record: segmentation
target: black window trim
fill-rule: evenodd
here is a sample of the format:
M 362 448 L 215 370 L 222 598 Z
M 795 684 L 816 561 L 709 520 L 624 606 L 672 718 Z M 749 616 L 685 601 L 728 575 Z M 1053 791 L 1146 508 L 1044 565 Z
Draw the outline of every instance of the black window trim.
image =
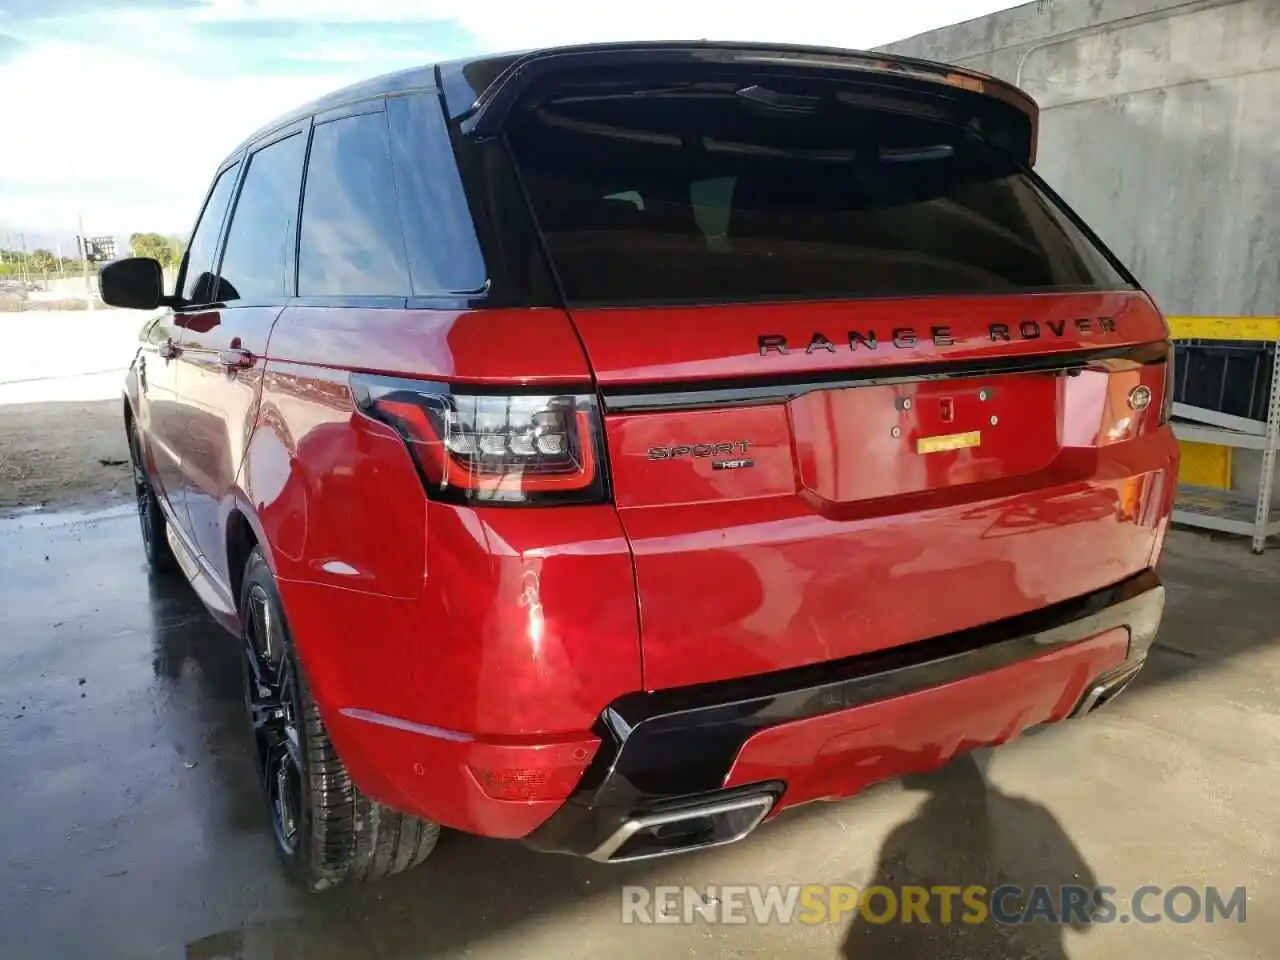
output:
M 314 127 L 340 120 L 386 112 L 385 107 L 386 96 L 379 95 L 373 98 L 368 98 L 327 109 L 314 115 L 312 119 Z
M 221 272 L 231 225 L 253 157 L 264 149 L 295 135 L 301 135 L 305 138 L 302 175 L 300 180 L 295 217 L 294 239 L 291 258 L 293 268 L 285 295 L 280 297 L 251 298 L 228 301 L 219 300 L 202 306 L 202 308 L 228 309 L 246 307 L 286 306 L 297 294 L 297 265 L 300 230 L 301 203 L 305 182 L 306 169 L 310 154 L 313 119 L 309 116 L 277 128 L 245 147 L 240 156 L 241 166 L 220 231 L 215 254 L 215 291 L 221 288 Z
M 379 295 L 350 295 L 335 294 L 329 295 L 296 296 L 289 299 L 288 305 L 303 307 L 366 308 L 379 309 L 405 309 L 408 298 L 401 296 Z
M 238 195 L 240 183 L 244 176 L 246 151 L 242 149 L 226 159 L 214 173 L 198 216 L 188 236 L 187 245 L 182 258 L 176 280 L 175 296 L 179 300 L 174 312 L 181 312 L 207 308 L 211 303 L 181 300 L 190 262 L 189 258 L 191 245 L 202 222 L 215 189 L 221 177 L 234 166 L 239 165 L 232 183 L 232 193 L 229 199 L 216 235 L 211 267 L 216 264 L 220 269 L 222 243 L 233 204 Z
M 1019 162 L 1017 166 L 1020 172 L 1030 180 L 1044 195 L 1059 213 L 1071 222 L 1094 246 L 1117 272 L 1121 278 L 1135 290 L 1145 292 L 1145 289 L 1136 277 L 1093 229 L 1057 191 L 1052 188 L 1029 164 Z

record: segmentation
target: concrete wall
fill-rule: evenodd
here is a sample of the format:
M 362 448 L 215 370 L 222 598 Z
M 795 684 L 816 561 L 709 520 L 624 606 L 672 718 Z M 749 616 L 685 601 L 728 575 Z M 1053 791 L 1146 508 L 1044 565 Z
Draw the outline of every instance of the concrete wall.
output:
M 85 282 L 82 274 L 48 280 L 47 290 L 51 297 L 62 298 L 72 298 L 83 297 L 85 292 Z M 164 290 L 171 292 L 175 289 L 177 270 L 167 267 L 164 271 Z M 99 290 L 98 278 L 96 274 L 91 274 L 89 280 L 92 291 L 96 296 Z
M 50 279 L 47 284 L 47 291 L 52 297 L 69 299 L 84 297 L 86 290 L 85 279 L 82 274 L 73 276 Z M 92 273 L 89 278 L 90 289 L 96 297 L 98 291 L 98 277 Z
M 1042 107 L 1038 172 L 1066 198 L 1143 282 L 1166 313 L 1188 315 L 1274 315 L 1280 312 L 1280 0 L 1044 0 L 891 44 L 886 51 L 963 65 L 1012 81 L 1031 93 Z

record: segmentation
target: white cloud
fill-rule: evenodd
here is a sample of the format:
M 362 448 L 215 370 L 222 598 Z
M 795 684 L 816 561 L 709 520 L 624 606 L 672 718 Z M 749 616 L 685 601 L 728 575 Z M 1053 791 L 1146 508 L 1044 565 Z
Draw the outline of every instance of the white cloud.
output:
M 1007 0 L 917 0 L 880 3 L 831 0 L 798 0 L 741 2 L 737 0 L 646 0 L 642 2 L 609 4 L 583 0 L 556 0 L 555 4 L 495 2 L 454 3 L 443 0 L 428 0 L 415 6 L 438 15 L 453 7 L 452 17 L 491 49 L 515 49 L 567 43 L 646 39 L 750 40 L 867 48 L 1015 5 Z
M 783 2 L 728 0 L 646 0 L 642 2 L 610 4 L 592 0 L 556 0 L 534 4 L 521 0 L 383 0 L 354 4 L 349 0 L 215 0 L 195 18 L 206 21 L 291 18 L 353 23 L 395 20 L 445 19 L 455 21 L 477 40 L 479 50 L 510 50 L 571 43 L 653 39 L 755 40 L 866 48 L 1017 5 L 1009 0 L 900 0 L 896 3 L 874 3 L 869 0 L 787 0 Z
M 212 0 L 186 9 L 178 0 L 118 0 L 115 9 L 37 15 L 2 25 L 24 44 L 15 58 L 0 64 L 0 89 L 24 92 L 5 101 L 6 145 L 0 153 L 0 224 L 65 235 L 75 232 L 76 207 L 82 208 L 89 233 L 154 229 L 183 232 L 189 227 L 215 164 L 243 137 L 272 117 L 338 86 L 403 66 L 451 56 L 570 43 L 634 39 L 745 39 L 865 48 L 1012 5 L 1006 0 L 915 0 L 881 4 L 812 0 L 733 2 L 729 0 L 653 0 L 614 5 L 593 0 L 469 0 Z M 79 177 L 79 199 L 69 187 Z
M 71 231 L 78 203 L 89 231 L 157 228 L 182 231 L 188 227 L 215 165 L 250 131 L 279 114 L 352 77 L 284 76 L 264 81 L 248 76 L 222 78 L 182 76 L 162 61 L 123 56 L 112 51 L 53 43 L 41 46 L 0 70 L 0 89 L 38 90 L 37 96 L 16 98 L 6 103 L 6 123 L 13 136 L 0 159 L 0 220 L 44 229 Z

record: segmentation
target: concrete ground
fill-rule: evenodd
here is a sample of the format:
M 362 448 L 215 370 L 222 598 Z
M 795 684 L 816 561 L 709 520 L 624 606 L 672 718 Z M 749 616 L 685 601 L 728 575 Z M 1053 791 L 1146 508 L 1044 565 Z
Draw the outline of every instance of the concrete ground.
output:
M 5 347 L 0 353 L 0 404 L 72 400 L 78 402 L 115 399 L 120 396 L 121 382 L 136 349 L 138 332 L 153 313 L 131 310 L 101 309 L 92 311 L 27 311 L 19 313 L 0 313 L 0 333 Z
M 1242 958 L 1273 956 L 1280 933 L 1280 827 L 1275 812 L 1280 783 L 1280 551 L 1253 558 L 1243 543 L 1174 533 L 1165 570 L 1171 605 L 1164 630 L 1139 685 L 1090 718 L 1050 728 L 912 783 L 884 785 L 843 804 L 815 804 L 783 816 L 742 844 L 672 859 L 614 866 L 531 852 L 518 845 L 447 834 L 423 868 L 379 885 L 309 896 L 288 888 L 276 866 L 249 759 L 234 642 L 215 627 L 183 584 L 148 580 L 131 512 L 119 507 L 94 514 L 35 514 L 0 521 L 0 958 L 308 958 L 552 958 L 933 957 Z M 1246 923 L 1097 923 L 1064 928 L 860 923 L 622 926 L 620 888 L 625 884 L 847 883 L 894 884 L 1101 883 L 1115 888 L 1120 914 L 1128 914 L 1128 894 L 1143 884 L 1248 887 Z
M 139 330 L 152 314 L 137 311 L 100 309 L 92 311 L 31 311 L 0 314 L 0 448 L 0 517 L 50 506 L 95 503 L 132 494 L 120 395 L 127 368 L 135 352 Z

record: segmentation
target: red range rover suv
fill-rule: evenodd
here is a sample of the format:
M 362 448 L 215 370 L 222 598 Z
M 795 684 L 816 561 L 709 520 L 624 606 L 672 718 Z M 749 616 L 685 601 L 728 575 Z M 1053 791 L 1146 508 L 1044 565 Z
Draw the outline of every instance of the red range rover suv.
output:
M 877 780 L 937 766 L 963 750 L 1007 740 L 1029 726 L 1087 713 L 1123 689 L 1143 664 L 1164 607 L 1156 569 L 1171 510 L 1177 454 L 1169 425 L 1170 343 L 1157 307 L 1087 227 L 1033 172 L 1038 108 L 1015 87 L 961 69 L 879 54 L 770 45 L 682 43 L 576 47 L 444 63 L 378 78 L 311 103 L 251 136 L 217 170 L 171 294 L 155 261 L 132 257 L 103 269 L 103 298 L 118 306 L 165 309 L 144 327 L 123 402 L 145 545 L 152 568 L 178 567 L 211 611 L 244 645 L 246 701 L 274 832 L 289 872 L 312 889 L 394 873 L 424 859 L 442 826 L 613 862 L 734 842 L 787 806 L 848 796 Z

